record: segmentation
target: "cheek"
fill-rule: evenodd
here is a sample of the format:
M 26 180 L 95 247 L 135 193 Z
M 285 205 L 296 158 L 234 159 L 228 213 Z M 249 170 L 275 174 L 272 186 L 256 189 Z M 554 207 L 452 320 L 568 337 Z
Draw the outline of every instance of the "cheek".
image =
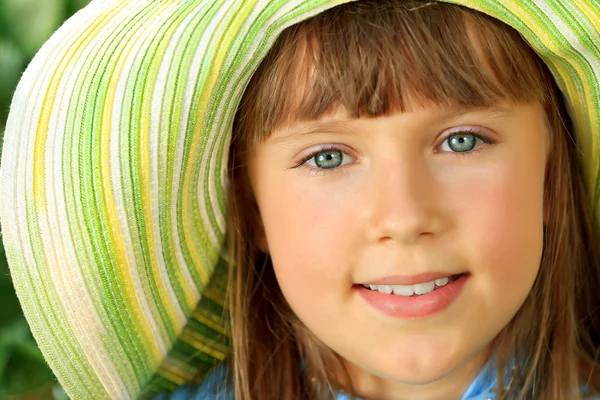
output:
M 352 260 L 356 259 L 360 247 L 357 242 L 360 222 L 355 216 L 360 203 L 357 198 L 356 189 L 352 183 L 319 184 L 317 180 L 284 179 L 278 178 L 276 184 L 269 185 L 268 180 L 263 180 L 264 185 L 256 189 L 270 254 L 279 285 L 286 299 L 299 318 L 309 324 L 313 331 L 329 324 L 333 319 L 339 317 L 334 310 L 339 310 L 352 292 Z
M 277 195 L 266 196 L 261 208 L 261 213 L 265 227 L 270 253 L 282 286 L 286 286 L 286 280 L 312 280 L 310 284 L 314 285 L 321 281 L 337 281 L 349 279 L 344 274 L 344 265 L 348 265 L 347 260 L 352 258 L 352 248 L 350 244 L 355 235 L 357 220 L 351 216 L 356 214 L 355 203 L 347 189 L 334 185 L 330 187 L 323 186 L 323 190 L 305 190 L 302 185 L 289 183 L 285 186 L 277 185 Z
M 468 248 L 467 253 L 475 272 L 480 272 L 485 279 L 481 279 L 482 289 L 494 294 L 492 300 L 499 300 L 521 302 L 528 293 L 537 275 L 543 247 L 543 177 L 544 171 L 543 160 L 532 157 L 500 165 L 487 179 L 478 180 L 477 185 L 466 185 L 459 191 L 454 190 L 463 200 L 470 199 L 470 206 L 465 214 L 470 215 L 457 223 L 463 224 L 459 234 L 464 235 L 459 242 L 463 244 L 472 243 Z M 510 291 L 518 295 L 511 297 L 507 295 Z

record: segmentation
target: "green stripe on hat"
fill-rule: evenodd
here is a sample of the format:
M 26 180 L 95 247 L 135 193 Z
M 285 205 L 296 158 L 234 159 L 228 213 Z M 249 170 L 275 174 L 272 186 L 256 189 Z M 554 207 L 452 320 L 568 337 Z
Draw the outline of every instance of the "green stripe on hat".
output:
M 16 92 L 7 125 L 0 169 L 0 214 L 4 244 L 17 294 L 42 352 L 70 397 L 87 399 L 148 397 L 202 377 L 213 364 L 227 358 L 229 339 L 224 294 L 227 282 L 227 265 L 222 256 L 225 237 L 225 172 L 233 115 L 250 78 L 282 29 L 348 0 L 325 1 L 275 0 L 95 0 L 63 25 L 43 47 L 26 70 Z M 588 1 L 532 0 L 451 0 L 500 19 L 517 29 L 548 65 L 565 96 L 575 127 L 596 216 L 600 217 L 600 140 L 600 3 Z

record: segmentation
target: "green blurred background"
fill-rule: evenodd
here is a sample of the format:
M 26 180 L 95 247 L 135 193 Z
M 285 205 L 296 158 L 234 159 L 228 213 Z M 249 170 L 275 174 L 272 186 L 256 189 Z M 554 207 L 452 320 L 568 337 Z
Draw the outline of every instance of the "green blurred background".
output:
M 61 400 L 66 398 L 44 361 L 32 337 L 22 313 L 11 282 L 3 248 L 0 243 L 0 400 Z M 40 47 L 63 22 L 78 10 L 87 4 L 90 0 L 0 0 L 0 144 L 3 137 L 12 94 L 24 69 Z

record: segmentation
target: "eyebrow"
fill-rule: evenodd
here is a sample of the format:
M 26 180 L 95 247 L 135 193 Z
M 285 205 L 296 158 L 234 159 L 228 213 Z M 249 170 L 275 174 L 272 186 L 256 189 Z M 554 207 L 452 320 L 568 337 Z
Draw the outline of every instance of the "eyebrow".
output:
M 294 124 L 292 127 L 284 128 L 283 132 L 275 136 L 272 135 L 269 141 L 273 144 L 277 144 L 298 139 L 301 137 L 317 134 L 332 133 L 338 133 L 341 131 L 352 131 L 359 132 L 352 127 L 351 123 L 352 119 L 346 120 L 330 120 L 324 121 L 320 120 L 304 121 Z
M 342 131 L 353 134 L 359 134 L 364 132 L 356 129 L 351 123 L 359 118 L 352 119 L 331 119 L 323 121 L 319 119 L 315 120 L 303 121 L 296 123 L 289 127 L 284 127 L 282 131 L 273 137 L 273 135 L 267 140 L 273 144 L 278 144 L 299 139 L 303 137 L 318 134 L 338 133 Z M 441 122 L 456 118 L 468 114 L 483 114 L 487 118 L 496 120 L 508 118 L 515 115 L 513 107 L 508 106 L 497 105 L 492 107 L 447 107 L 441 108 L 436 120 Z

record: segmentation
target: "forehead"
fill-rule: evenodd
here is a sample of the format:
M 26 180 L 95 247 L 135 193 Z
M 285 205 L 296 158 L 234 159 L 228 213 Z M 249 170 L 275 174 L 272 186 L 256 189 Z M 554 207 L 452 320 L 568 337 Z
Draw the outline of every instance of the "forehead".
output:
M 361 127 L 370 126 L 369 122 L 384 118 L 388 123 L 397 124 L 398 129 L 402 130 L 407 126 L 430 130 L 433 127 L 446 128 L 458 123 L 483 122 L 492 126 L 497 126 L 521 118 L 526 114 L 528 118 L 539 117 L 544 118 L 544 112 L 537 113 L 541 108 L 539 104 L 515 104 L 503 102 L 487 107 L 467 107 L 455 105 L 444 105 L 430 104 L 409 109 L 403 112 L 399 112 L 383 117 L 361 118 L 354 118 L 341 108 L 318 119 L 292 122 L 285 124 L 274 130 L 265 142 L 271 145 L 275 145 L 302 141 L 310 136 L 315 136 L 333 134 L 361 134 L 372 133 L 367 130 L 362 130 Z
M 385 6 L 368 9 L 358 4 L 344 5 L 286 30 L 261 65 L 249 85 L 240 108 L 239 119 L 245 121 L 245 129 L 254 141 L 263 139 L 282 126 L 325 118 L 342 110 L 350 118 L 383 116 L 406 111 L 431 103 L 465 109 L 492 106 L 502 101 L 523 102 L 544 100 L 547 86 L 543 64 L 517 33 L 500 22 L 473 11 L 449 4 L 438 4 L 411 11 L 396 2 L 384 2 Z

